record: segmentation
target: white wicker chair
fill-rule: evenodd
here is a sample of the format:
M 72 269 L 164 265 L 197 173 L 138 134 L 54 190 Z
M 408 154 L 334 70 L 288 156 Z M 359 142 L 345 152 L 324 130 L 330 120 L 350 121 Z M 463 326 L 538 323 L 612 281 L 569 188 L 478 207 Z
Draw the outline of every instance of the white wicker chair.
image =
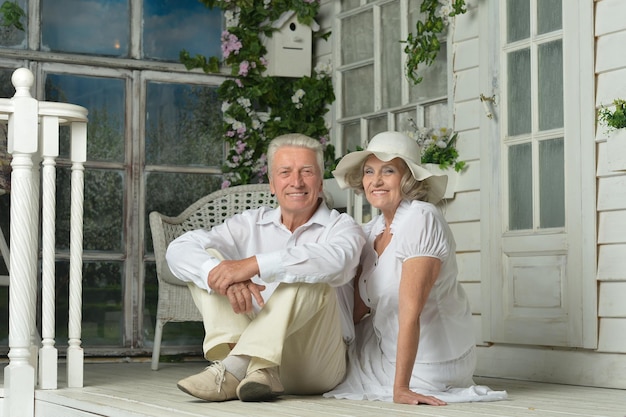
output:
M 263 206 L 276 206 L 276 199 L 271 195 L 268 183 L 249 185 L 236 186 L 214 192 L 198 200 L 176 217 L 169 217 L 157 212 L 151 212 L 149 217 L 155 255 L 157 276 L 159 288 L 153 351 L 151 366 L 154 371 L 158 369 L 163 327 L 167 322 L 202 321 L 202 318 L 193 301 L 187 285 L 173 276 L 165 260 L 165 252 L 170 242 L 187 231 L 203 228 L 208 229 L 230 217 L 247 209 Z

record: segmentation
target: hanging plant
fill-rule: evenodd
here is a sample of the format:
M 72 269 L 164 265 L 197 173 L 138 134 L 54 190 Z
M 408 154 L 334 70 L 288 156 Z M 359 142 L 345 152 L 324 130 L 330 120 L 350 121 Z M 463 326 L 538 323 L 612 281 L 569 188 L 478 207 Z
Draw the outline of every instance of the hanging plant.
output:
M 406 68 L 406 76 L 415 84 L 419 84 L 423 78 L 418 72 L 422 65 L 430 66 L 436 58 L 441 48 L 441 44 L 439 39 L 445 32 L 449 24 L 451 18 L 457 15 L 467 13 L 466 4 L 464 0 L 453 0 L 449 1 L 431 0 L 423 0 L 421 4 L 420 11 L 425 16 L 424 20 L 418 20 L 416 24 L 416 33 L 410 33 L 405 41 L 406 45 L 404 51 L 407 55 Z
M 226 28 L 221 37 L 222 57 L 191 56 L 186 50 L 181 52 L 180 59 L 187 69 L 199 68 L 208 73 L 219 73 L 224 66 L 230 66 L 230 76 L 218 87 L 218 96 L 222 102 L 223 124 L 223 139 L 230 145 L 223 169 L 225 177 L 223 188 L 233 185 L 266 182 L 266 152 L 270 139 L 286 133 L 301 133 L 319 140 L 323 144 L 326 166 L 325 177 L 331 177 L 336 151 L 329 141 L 329 130 L 324 117 L 335 98 L 333 90 L 330 64 L 319 63 L 313 70 L 312 75 L 294 78 L 268 76 L 264 73 L 268 65 L 266 56 L 267 52 L 261 37 L 271 37 L 276 28 L 271 25 L 285 13 L 294 11 L 300 24 L 311 26 L 319 10 L 319 0 L 199 0 L 210 8 L 218 7 L 224 10 Z M 327 40 L 330 33 L 317 35 Z
M 19 30 L 24 31 L 25 29 L 21 21 L 26 15 L 25 11 L 20 7 L 17 1 L 4 1 L 0 7 L 0 26 L 9 27 L 13 27 Z

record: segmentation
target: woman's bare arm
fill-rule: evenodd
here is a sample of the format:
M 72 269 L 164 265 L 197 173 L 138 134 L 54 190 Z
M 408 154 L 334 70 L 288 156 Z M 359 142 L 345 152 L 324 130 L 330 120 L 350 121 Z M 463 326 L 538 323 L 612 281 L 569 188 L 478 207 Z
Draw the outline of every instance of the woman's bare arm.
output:
M 420 316 L 433 286 L 439 274 L 441 263 L 439 259 L 431 257 L 417 257 L 406 260 L 403 264 L 399 293 L 399 329 L 397 345 L 396 367 L 394 385 L 394 403 L 415 404 L 424 403 L 432 405 L 444 405 L 446 403 L 434 397 L 421 395 L 413 392 L 409 389 L 409 385 L 419 344 L 420 328 Z

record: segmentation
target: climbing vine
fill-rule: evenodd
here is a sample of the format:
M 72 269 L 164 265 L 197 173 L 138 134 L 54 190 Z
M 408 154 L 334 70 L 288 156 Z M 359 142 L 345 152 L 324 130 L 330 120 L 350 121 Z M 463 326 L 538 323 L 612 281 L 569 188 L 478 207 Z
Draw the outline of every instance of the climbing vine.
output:
M 452 18 L 467 11 L 465 0 L 454 0 L 443 2 L 439 0 L 423 0 L 421 4 L 420 10 L 425 16 L 423 20 L 418 20 L 416 24 L 416 33 L 410 33 L 405 41 L 406 45 L 404 51 L 407 55 L 406 68 L 406 76 L 415 84 L 419 84 L 424 78 L 418 73 L 422 66 L 428 66 L 432 64 L 440 51 L 441 46 L 439 38 L 444 34 Z
M 223 67 L 230 67 L 230 76 L 218 87 L 218 97 L 222 101 L 223 127 L 223 138 L 229 146 L 225 164 L 222 168 L 225 176 L 223 187 L 266 181 L 266 150 L 271 139 L 285 133 L 301 133 L 316 139 L 324 145 L 326 168 L 325 177 L 330 177 L 335 157 L 335 150 L 329 139 L 329 127 L 326 123 L 324 117 L 335 98 L 333 89 L 330 64 L 320 63 L 313 69 L 312 74 L 294 78 L 268 76 L 264 73 L 268 66 L 267 51 L 262 41 L 263 36 L 270 37 L 276 29 L 271 25 L 285 13 L 295 13 L 299 23 L 312 26 L 320 5 L 318 0 L 199 0 L 210 8 L 219 7 L 224 11 L 226 27 L 221 37 L 222 57 L 190 56 L 189 52 L 182 50 L 180 60 L 188 69 L 199 68 L 208 73 L 218 73 Z M 316 34 L 326 40 L 330 33 Z

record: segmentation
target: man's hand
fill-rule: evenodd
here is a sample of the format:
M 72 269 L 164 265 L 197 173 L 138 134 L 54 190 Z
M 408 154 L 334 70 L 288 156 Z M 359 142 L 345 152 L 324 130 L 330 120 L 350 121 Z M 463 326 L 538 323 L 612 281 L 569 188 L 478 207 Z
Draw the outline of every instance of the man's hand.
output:
M 252 280 L 250 279 L 259 273 L 258 265 L 256 261 L 256 257 L 254 256 L 240 260 L 223 260 L 215 267 L 210 272 L 207 279 L 208 286 L 214 291 L 222 295 L 227 295 L 226 291 L 234 284 Z
M 260 292 L 265 289 L 265 286 L 253 283 L 252 281 L 248 280 L 248 281 L 236 283 L 227 288 L 226 294 L 232 307 L 234 312 L 238 314 L 251 312 L 253 307 L 252 298 L 253 296 L 261 308 L 265 304 Z

